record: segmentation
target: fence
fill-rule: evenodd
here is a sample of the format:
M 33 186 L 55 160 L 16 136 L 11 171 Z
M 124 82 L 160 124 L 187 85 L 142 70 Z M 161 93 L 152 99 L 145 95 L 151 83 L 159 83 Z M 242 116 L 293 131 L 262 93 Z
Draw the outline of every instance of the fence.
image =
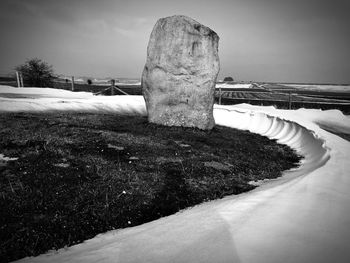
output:
M 342 111 L 346 114 L 350 114 L 350 92 L 342 92 L 302 90 L 286 88 L 280 89 L 281 85 L 255 84 L 248 88 L 221 88 L 217 88 L 215 92 L 215 103 L 229 105 L 243 103 L 247 103 L 255 105 L 274 106 L 277 108 L 286 109 L 311 108 L 322 109 L 338 109 Z M 90 83 L 89 81 L 77 83 L 74 77 L 68 78 L 56 78 L 53 82 L 53 88 L 75 91 L 80 91 L 91 92 L 97 95 L 142 95 L 141 85 L 125 85 L 117 83 L 113 80 L 103 85 Z M 0 74 L 0 84 L 18 87 L 22 87 L 26 85 L 25 81 L 19 72 L 11 75 L 7 74 Z
M 233 105 L 231 104 L 247 103 L 255 105 L 272 106 L 283 109 L 313 108 L 318 109 L 338 109 L 342 111 L 346 114 L 350 113 L 350 92 L 342 93 L 329 91 L 327 92 L 298 90 L 296 89 L 273 90 L 256 88 L 230 89 L 217 88 L 215 94 L 216 101 L 218 104 Z
M 73 91 L 82 91 L 91 92 L 97 95 L 136 95 L 135 92 L 128 92 L 126 87 L 121 87 L 117 85 L 114 79 L 110 79 L 109 84 L 101 85 L 95 85 L 91 82 L 81 83 L 83 82 L 76 83 L 74 75 L 68 78 L 54 78 L 52 82 L 52 87 L 58 89 L 63 89 Z M 23 76 L 21 72 L 17 71 L 13 74 L 0 74 L 0 85 L 6 85 L 20 88 L 21 87 L 30 86 L 23 81 Z M 127 85 L 131 87 L 133 85 Z
M 5 85 L 9 86 L 18 87 L 18 84 L 16 79 L 16 75 L 14 74 L 9 74 L 3 73 L 1 74 L 0 72 L 0 85 Z
M 277 91 L 272 92 L 265 90 L 250 88 L 244 88 L 232 90 L 228 89 L 217 88 L 215 94 L 215 98 L 216 96 L 219 106 L 224 102 L 233 101 L 233 100 L 242 101 L 251 101 L 263 103 L 269 101 L 273 103 L 286 104 L 288 109 L 292 109 L 292 101 L 293 95 L 297 95 L 291 92 L 296 90 L 294 89 L 286 89 L 282 92 L 275 92 Z
M 86 82 L 86 83 L 81 82 L 77 83 L 72 81 L 68 79 L 67 81 L 57 80 L 54 81 L 53 86 L 54 88 L 59 89 L 72 90 L 72 84 L 73 86 L 73 91 L 81 91 L 94 93 L 96 95 L 141 95 L 141 85 L 125 85 L 117 83 L 112 78 L 109 83 L 101 84 L 95 84 Z

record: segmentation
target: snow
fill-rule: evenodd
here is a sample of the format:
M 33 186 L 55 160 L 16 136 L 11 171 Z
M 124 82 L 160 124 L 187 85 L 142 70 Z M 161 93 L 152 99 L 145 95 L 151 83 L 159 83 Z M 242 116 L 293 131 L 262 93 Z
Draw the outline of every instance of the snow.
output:
M 86 98 L 93 97 L 93 94 L 89 92 L 73 92 L 65 90 L 48 88 L 37 88 L 33 87 L 19 88 L 15 88 L 13 87 L 0 85 L 0 97 L 2 97 L 4 93 L 5 94 L 19 94 L 24 95 L 21 97 L 34 98 L 82 98 L 80 99 Z
M 343 132 L 350 133 L 350 118 L 335 110 L 325 111 L 309 109 L 289 110 L 279 110 L 272 107 L 254 106 L 245 104 L 230 106 L 215 105 L 214 116 L 217 124 L 247 130 L 273 138 L 294 148 L 305 156 L 299 168 L 284 172 L 283 177 L 265 182 L 261 186 L 250 192 L 209 202 L 181 211 L 177 214 L 138 226 L 104 233 L 77 245 L 35 257 L 22 259 L 18 262 L 168 262 L 257 262 L 261 263 L 286 262 L 348 262 L 350 257 L 350 174 L 348 165 L 350 152 L 350 142 L 320 128 L 319 124 L 330 126 Z M 78 95 L 70 92 L 45 89 L 45 96 L 40 98 L 38 90 L 33 89 L 33 98 L 2 98 L 1 93 L 16 92 L 30 93 L 28 89 L 19 89 L 0 86 L 0 108 L 0 112 L 19 111 L 74 111 L 105 112 L 125 114 L 147 114 L 142 96 L 129 96 L 97 97 L 83 93 Z
M 241 83 L 232 84 L 226 83 L 219 83 L 221 84 L 216 84 L 216 88 L 220 88 L 224 89 L 228 88 L 229 89 L 238 89 L 247 88 L 251 88 L 251 84 Z
M 135 85 L 137 86 L 141 86 L 141 82 L 140 81 L 136 82 L 126 82 L 120 81 L 122 82 L 117 82 L 116 85 L 125 86 L 131 85 L 131 86 Z
M 143 98 L 139 96 L 112 96 L 108 97 L 100 96 L 95 96 L 91 93 L 85 92 L 73 92 L 65 90 L 46 88 L 16 88 L 0 85 L 0 111 L 7 112 L 38 111 L 67 111 L 90 112 L 110 112 L 112 113 L 123 112 L 123 114 L 140 114 L 145 115 L 146 111 Z M 19 98 L 7 95 L 10 94 L 22 94 L 23 96 Z
M 77 82 L 84 82 L 86 81 L 82 78 L 78 78 L 73 81 Z

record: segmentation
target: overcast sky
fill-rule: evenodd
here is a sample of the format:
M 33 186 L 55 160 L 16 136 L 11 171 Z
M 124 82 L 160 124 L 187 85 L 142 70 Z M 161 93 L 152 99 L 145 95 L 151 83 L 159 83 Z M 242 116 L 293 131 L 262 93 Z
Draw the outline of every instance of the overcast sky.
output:
M 27 59 L 37 57 L 53 65 L 56 73 L 79 76 L 103 77 L 107 76 L 140 78 L 146 58 L 146 51 L 149 37 L 154 25 L 159 18 L 179 14 L 187 15 L 214 30 L 220 36 L 219 51 L 221 68 L 219 78 L 231 76 L 238 80 L 297 82 L 350 83 L 350 0 L 159 0 L 1 0 L 0 15 L 0 74 L 7 73 Z

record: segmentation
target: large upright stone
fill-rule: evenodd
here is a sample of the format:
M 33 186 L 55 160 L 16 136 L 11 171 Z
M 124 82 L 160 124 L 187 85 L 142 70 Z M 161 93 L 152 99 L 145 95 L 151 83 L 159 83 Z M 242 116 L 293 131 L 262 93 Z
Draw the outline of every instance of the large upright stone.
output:
M 186 16 L 174 16 L 160 19 L 159 19 L 154 27 L 150 37 L 147 52 L 147 59 L 142 76 L 142 90 L 146 103 L 149 122 L 170 126 L 196 127 L 202 129 L 211 129 L 215 124 L 213 116 L 213 111 L 215 84 L 219 68 L 218 45 L 219 38 L 217 34 L 209 28 Z

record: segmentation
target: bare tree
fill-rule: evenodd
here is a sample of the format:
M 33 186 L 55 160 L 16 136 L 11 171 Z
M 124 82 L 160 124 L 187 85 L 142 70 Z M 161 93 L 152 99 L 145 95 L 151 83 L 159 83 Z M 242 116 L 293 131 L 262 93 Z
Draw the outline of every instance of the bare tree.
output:
M 52 87 L 53 85 L 53 81 L 55 77 L 54 75 L 54 71 L 52 66 L 38 58 L 34 58 L 28 60 L 23 64 L 20 65 L 15 68 L 16 70 L 21 72 L 23 76 L 26 85 L 36 87 Z

